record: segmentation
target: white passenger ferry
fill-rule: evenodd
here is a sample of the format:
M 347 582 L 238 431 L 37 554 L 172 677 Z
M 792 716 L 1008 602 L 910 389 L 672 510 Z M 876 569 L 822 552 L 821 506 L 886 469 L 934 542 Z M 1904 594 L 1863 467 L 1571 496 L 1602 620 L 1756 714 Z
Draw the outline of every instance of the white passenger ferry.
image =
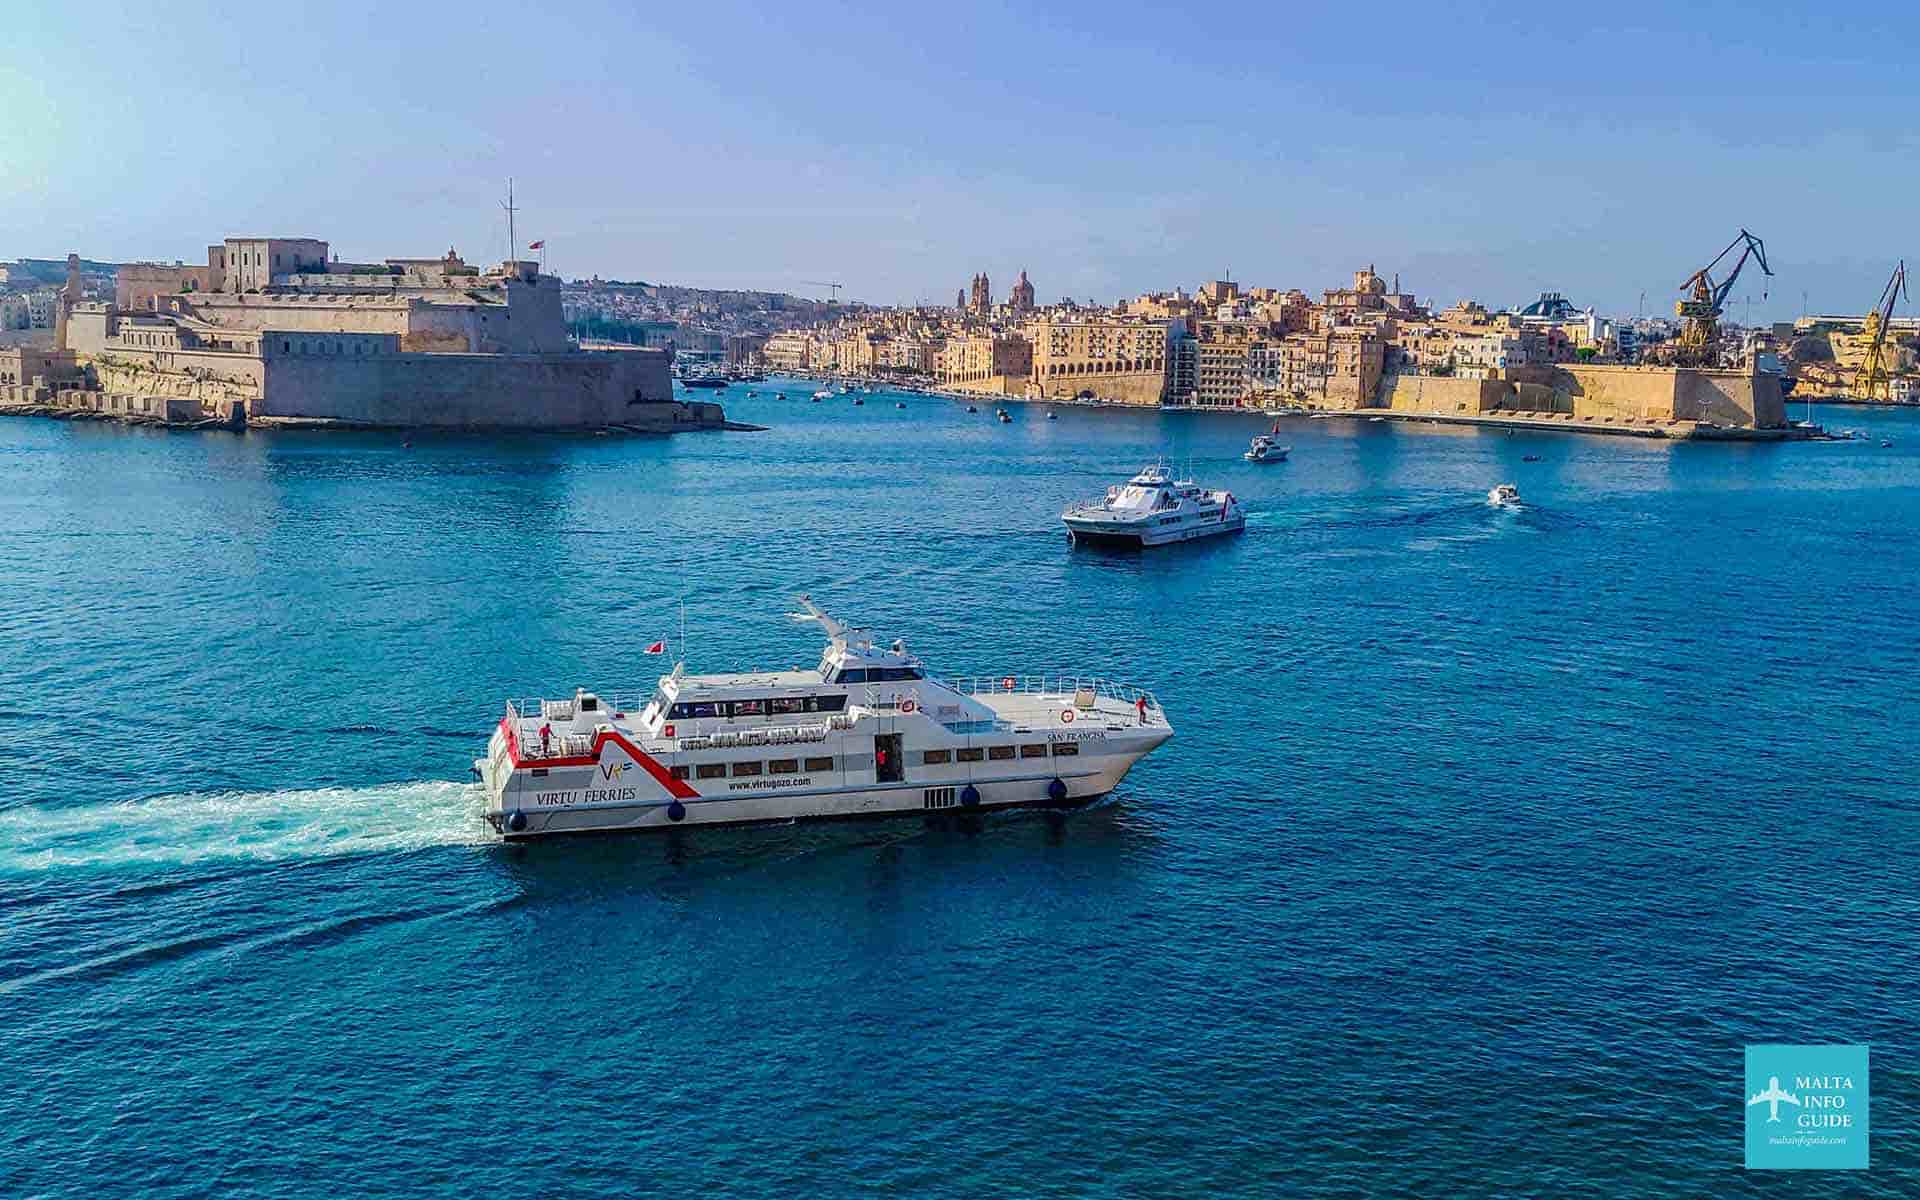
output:
M 1245 528 L 1245 511 L 1229 492 L 1203 489 L 1190 480 L 1175 481 L 1164 462 L 1147 467 L 1122 486 L 1111 487 L 1104 498 L 1071 506 L 1061 516 L 1074 540 L 1102 541 L 1146 547 L 1241 531 Z
M 829 642 L 815 670 L 690 676 L 677 666 L 650 697 L 617 698 L 579 690 L 567 699 L 510 703 L 475 770 L 486 790 L 486 820 L 510 840 L 562 833 L 636 830 L 818 818 L 1082 804 L 1111 792 L 1136 761 L 1173 735 L 1167 717 L 1151 693 L 1101 678 L 1010 675 L 949 681 L 932 678 L 901 641 L 879 649 L 864 631 L 843 626 L 802 596 L 800 602 L 825 629 Z

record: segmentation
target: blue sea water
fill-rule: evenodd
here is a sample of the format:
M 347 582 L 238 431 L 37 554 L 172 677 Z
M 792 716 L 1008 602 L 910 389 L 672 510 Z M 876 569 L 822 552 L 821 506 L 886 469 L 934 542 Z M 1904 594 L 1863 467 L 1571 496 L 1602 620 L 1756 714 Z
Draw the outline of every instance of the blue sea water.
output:
M 1240 461 L 1254 418 L 1016 407 L 1012 426 L 931 397 L 811 404 L 793 382 L 786 401 L 728 396 L 730 413 L 773 430 L 664 439 L 172 433 L 18 420 L 0 429 L 0 1195 L 1348 1196 L 1353 1195 L 1906 1195 L 1920 1187 L 1920 864 L 1912 726 L 1920 709 L 1920 414 L 1825 409 L 1872 440 L 1839 445 L 1713 446 L 1290 419 L 1284 466 Z M 1180 731 L 1099 808 L 1075 814 L 712 831 L 501 847 L 479 819 L 466 771 L 508 696 L 651 683 L 645 643 L 678 634 L 683 596 L 694 670 L 810 663 L 819 631 L 789 618 L 798 589 L 918 650 L 940 674 L 1093 669 L 1156 688 Z M 1751 1042 L 1871 1042 L 1873 1167 L 1865 1173 L 1765 1176 L 1742 1172 L 1742 1047 Z M 1161 453 L 1248 502 L 1246 535 L 1135 555 L 1068 546 L 1056 513 Z M 1485 491 L 1516 481 L 1524 507 L 1489 509 Z

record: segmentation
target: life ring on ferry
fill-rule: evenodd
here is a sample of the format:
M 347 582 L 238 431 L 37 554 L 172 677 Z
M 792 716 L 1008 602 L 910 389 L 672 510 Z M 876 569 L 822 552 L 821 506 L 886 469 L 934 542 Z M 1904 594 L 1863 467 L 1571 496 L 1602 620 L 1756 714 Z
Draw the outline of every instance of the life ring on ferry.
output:
M 970 808 L 978 807 L 981 801 L 981 794 L 975 785 L 970 784 L 961 791 L 959 799 L 963 807 Z
M 678 822 L 684 819 L 687 814 L 686 806 L 679 800 L 675 799 L 668 806 L 666 812 L 670 821 Z
M 911 698 L 905 698 L 899 704 L 899 710 L 903 713 L 913 713 L 916 709 L 916 702 Z
M 1013 676 L 1005 676 L 1002 681 L 1003 690 L 1011 692 L 1015 687 L 1015 680 Z
M 1076 714 L 1073 709 L 1070 708 L 1061 710 L 1060 719 L 1062 723 L 1071 724 L 1076 718 Z

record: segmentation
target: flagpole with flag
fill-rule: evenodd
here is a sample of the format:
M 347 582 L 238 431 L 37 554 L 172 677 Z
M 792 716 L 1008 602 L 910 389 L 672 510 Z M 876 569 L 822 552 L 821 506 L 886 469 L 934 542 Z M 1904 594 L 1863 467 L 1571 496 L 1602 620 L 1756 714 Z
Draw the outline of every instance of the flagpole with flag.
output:
M 541 239 L 530 243 L 528 246 L 528 250 L 539 252 L 539 271 L 543 276 L 545 273 L 544 256 L 545 240 Z

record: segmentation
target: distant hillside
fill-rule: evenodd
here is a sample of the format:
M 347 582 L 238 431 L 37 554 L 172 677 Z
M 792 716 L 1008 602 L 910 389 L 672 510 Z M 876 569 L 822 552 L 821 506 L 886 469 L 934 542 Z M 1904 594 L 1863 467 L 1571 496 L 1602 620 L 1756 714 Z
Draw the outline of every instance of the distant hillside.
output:
M 8 268 L 10 286 L 18 287 L 24 279 L 30 279 L 43 283 L 60 283 L 65 281 L 67 267 L 66 260 L 23 258 L 12 263 L 0 262 L 0 266 Z M 118 272 L 120 264 L 86 259 L 80 259 L 80 269 L 84 274 L 97 275 L 112 275 Z

